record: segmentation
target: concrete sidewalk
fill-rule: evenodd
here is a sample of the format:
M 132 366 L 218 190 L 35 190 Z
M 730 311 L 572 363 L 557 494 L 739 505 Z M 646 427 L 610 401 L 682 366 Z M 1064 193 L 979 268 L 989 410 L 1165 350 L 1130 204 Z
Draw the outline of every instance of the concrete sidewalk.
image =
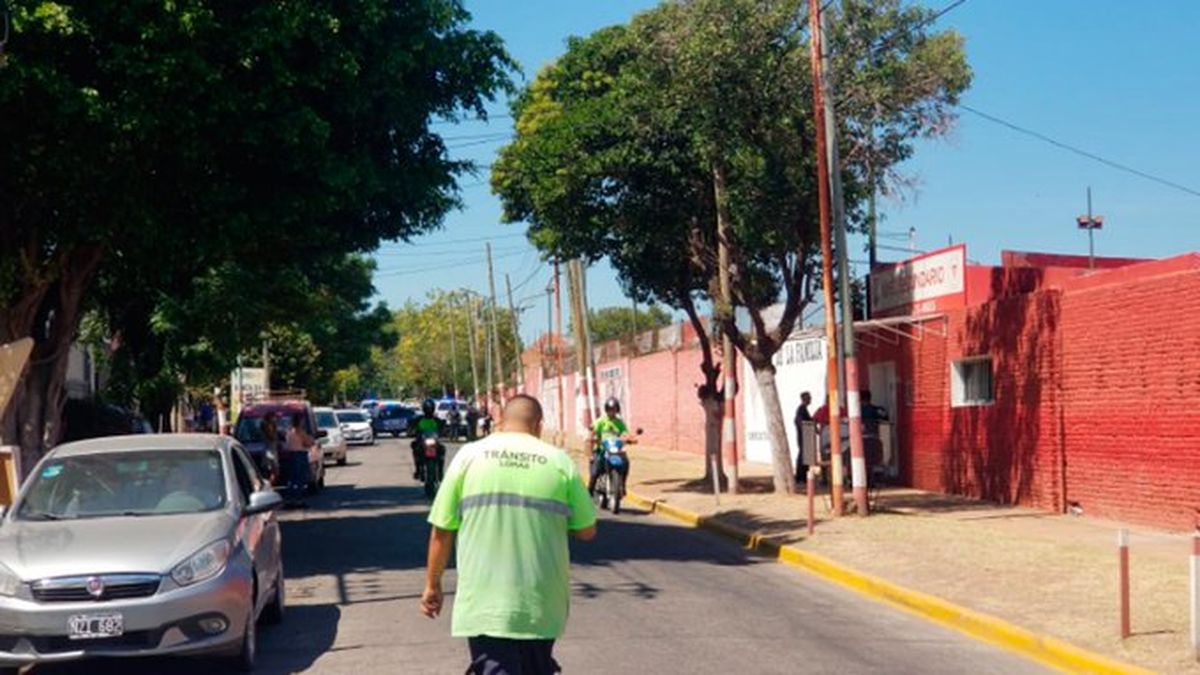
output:
M 816 533 L 807 538 L 805 497 L 773 494 L 769 466 L 742 463 L 740 495 L 721 495 L 719 507 L 702 479 L 704 461 L 698 456 L 639 446 L 632 451 L 631 492 L 673 505 L 832 559 L 837 563 L 1005 620 L 1035 632 L 1056 637 L 1086 649 L 1164 673 L 1200 672 L 1188 642 L 1190 536 L 1131 527 L 1132 638 L 1122 642 L 1119 636 L 1118 579 L 1116 533 L 1123 524 L 998 505 L 906 489 L 882 491 L 872 518 L 831 518 L 826 492 L 818 492 Z

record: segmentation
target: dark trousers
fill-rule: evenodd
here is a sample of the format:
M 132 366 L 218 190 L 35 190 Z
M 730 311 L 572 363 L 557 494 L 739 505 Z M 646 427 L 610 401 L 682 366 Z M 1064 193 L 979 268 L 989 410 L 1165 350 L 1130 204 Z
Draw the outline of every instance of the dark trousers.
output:
M 552 655 L 555 640 L 520 640 L 482 636 L 467 639 L 471 657 L 471 663 L 465 675 L 554 675 L 562 671 Z

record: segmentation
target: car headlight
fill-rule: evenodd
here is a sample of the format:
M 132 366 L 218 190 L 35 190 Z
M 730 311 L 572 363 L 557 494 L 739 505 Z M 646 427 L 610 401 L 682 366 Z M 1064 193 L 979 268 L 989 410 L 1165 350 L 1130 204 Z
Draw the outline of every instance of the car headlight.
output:
M 232 549 L 230 543 L 224 539 L 208 545 L 196 552 L 171 572 L 172 579 L 180 586 L 188 586 L 211 578 L 223 571 L 227 562 Z
M 20 586 L 21 582 L 17 575 L 4 565 L 0 563 L 0 596 L 11 597 L 15 596 Z

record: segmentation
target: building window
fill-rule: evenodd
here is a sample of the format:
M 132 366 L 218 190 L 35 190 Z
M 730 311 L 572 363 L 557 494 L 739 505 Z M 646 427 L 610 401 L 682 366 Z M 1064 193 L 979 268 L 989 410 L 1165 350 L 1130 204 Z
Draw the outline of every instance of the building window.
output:
M 991 404 L 994 399 L 992 361 L 991 357 L 973 357 L 953 362 L 951 368 L 951 401 L 952 407 L 978 406 Z

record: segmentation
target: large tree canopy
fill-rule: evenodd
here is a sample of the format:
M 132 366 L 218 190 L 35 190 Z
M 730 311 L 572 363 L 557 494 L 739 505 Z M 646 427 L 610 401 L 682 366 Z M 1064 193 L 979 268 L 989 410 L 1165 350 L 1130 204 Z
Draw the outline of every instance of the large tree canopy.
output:
M 507 86 L 510 63 L 497 35 L 465 28 L 469 17 L 458 0 L 368 0 L 334 5 L 316 0 L 264 4 L 194 0 L 106 2 L 11 0 L 12 29 L 0 84 L 0 343 L 30 334 L 37 342 L 31 366 L 0 428 L 3 442 L 19 442 L 32 457 L 57 438 L 66 352 L 97 277 L 141 298 L 107 298 L 110 303 L 141 299 L 143 307 L 117 307 L 110 313 L 140 325 L 238 284 L 238 278 L 312 276 L 321 266 L 343 264 L 347 253 L 371 251 L 381 240 L 412 237 L 438 226 L 445 212 L 458 203 L 456 178 L 471 167 L 450 159 L 430 120 L 484 113 L 483 102 Z M 235 341 L 255 342 L 275 316 L 257 315 L 242 323 Z M 251 294 L 239 286 L 225 300 L 235 302 Z M 230 337 L 219 331 L 208 336 L 216 342 Z
M 791 333 L 818 280 L 817 191 L 808 37 L 803 1 L 792 0 L 671 0 L 620 25 L 569 42 L 567 53 L 541 72 L 514 103 L 518 134 L 493 166 L 492 186 L 503 202 L 505 219 L 529 221 L 533 242 L 553 257 L 610 258 L 628 292 L 642 300 L 652 298 L 686 311 L 703 334 L 695 303 L 715 299 L 717 217 L 729 222 L 734 304 L 748 309 L 752 327 L 744 333 L 733 322 L 733 308 L 715 303 L 715 319 L 754 368 L 765 401 L 773 439 L 777 490 L 794 489 L 774 380 L 773 355 Z M 897 176 L 896 166 L 912 154 L 914 139 L 943 134 L 954 119 L 951 106 L 970 81 L 960 35 L 930 32 L 928 9 L 902 9 L 898 0 L 846 0 L 833 24 L 834 78 L 845 86 L 837 117 L 847 211 L 854 225 L 871 178 Z M 706 341 L 703 369 L 714 393 L 718 372 Z M 767 325 L 763 310 L 782 301 L 783 309 L 775 325 Z

